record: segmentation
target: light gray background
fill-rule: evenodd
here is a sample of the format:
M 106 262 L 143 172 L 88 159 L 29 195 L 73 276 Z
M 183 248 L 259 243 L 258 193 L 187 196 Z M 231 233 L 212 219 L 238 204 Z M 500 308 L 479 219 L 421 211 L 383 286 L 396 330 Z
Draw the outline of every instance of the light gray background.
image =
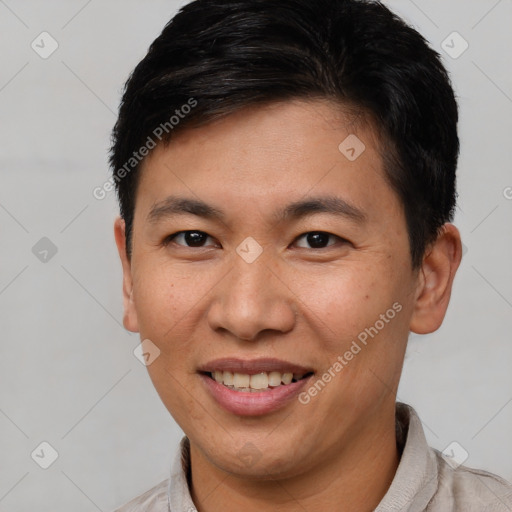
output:
M 0 162 L 2 182 L 0 189 L 0 303 L 2 334 L 0 365 L 0 511 L 109 511 L 165 478 L 181 432 L 158 399 L 143 365 L 132 355 L 139 338 L 122 329 L 121 274 L 111 230 L 117 207 L 113 193 L 100 202 L 91 193 L 109 177 L 106 155 L 123 82 L 182 1 L 62 1 L 0 0 Z M 442 54 L 451 73 L 461 107 L 460 133 L 462 145 L 459 173 L 460 207 L 455 218 L 467 250 L 457 277 L 452 301 L 444 326 L 434 334 L 411 339 L 398 398 L 415 406 L 424 423 L 430 444 L 442 450 L 455 440 L 469 453 L 467 465 L 484 468 L 512 480 L 512 345 L 509 340 L 512 329 L 512 188 L 512 78 L 510 62 L 512 2 L 491 0 L 395 0 L 385 2 L 419 29 Z M 29 455 L 44 440 L 57 450 L 59 457 L 49 469 L 41 469 Z M 60 46 L 48 59 L 42 59 L 30 46 L 41 31 L 48 31 Z M 470 44 L 468 50 L 455 60 L 441 49 L 442 41 L 455 30 Z M 46 235 L 59 250 L 46 264 L 35 257 L 31 248 Z

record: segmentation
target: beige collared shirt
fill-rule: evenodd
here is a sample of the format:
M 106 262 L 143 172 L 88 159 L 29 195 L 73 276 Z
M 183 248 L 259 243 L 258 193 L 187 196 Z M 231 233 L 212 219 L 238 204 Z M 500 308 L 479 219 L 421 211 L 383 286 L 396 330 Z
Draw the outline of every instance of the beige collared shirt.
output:
M 391 486 L 374 512 L 512 512 L 512 484 L 493 474 L 457 465 L 453 459 L 449 459 L 427 445 L 421 422 L 413 408 L 405 404 L 397 403 L 396 414 L 397 446 L 402 453 L 399 465 Z M 188 437 L 183 437 L 180 444 L 180 450 L 175 457 L 170 478 L 164 481 L 119 509 L 115 512 L 197 512 L 191 498 L 186 478 L 190 468 Z

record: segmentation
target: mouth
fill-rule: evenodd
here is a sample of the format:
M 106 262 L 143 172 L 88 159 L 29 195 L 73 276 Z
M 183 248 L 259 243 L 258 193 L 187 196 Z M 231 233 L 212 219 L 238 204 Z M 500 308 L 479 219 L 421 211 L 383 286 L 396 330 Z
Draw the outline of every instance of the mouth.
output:
M 304 373 L 281 372 L 277 371 L 263 372 L 252 374 L 216 370 L 212 372 L 200 372 L 206 376 L 227 388 L 234 391 L 250 393 L 269 392 L 274 389 L 296 383 L 313 375 L 312 371 Z
M 225 410 L 238 416 L 254 416 L 268 414 L 294 403 L 294 400 L 305 387 L 315 373 L 313 369 L 285 361 L 268 358 L 245 360 L 234 358 L 227 358 L 211 361 L 197 370 L 207 392 L 217 405 L 221 406 Z

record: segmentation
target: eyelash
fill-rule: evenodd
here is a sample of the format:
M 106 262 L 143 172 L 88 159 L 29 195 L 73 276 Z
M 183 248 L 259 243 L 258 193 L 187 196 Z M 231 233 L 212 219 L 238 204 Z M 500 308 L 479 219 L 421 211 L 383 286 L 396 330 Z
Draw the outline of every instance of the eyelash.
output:
M 210 235 L 203 231 L 197 230 L 186 230 L 177 232 L 166 237 L 163 242 L 163 246 L 168 246 L 172 242 L 180 235 L 184 235 L 188 233 L 199 233 L 213 239 Z M 297 237 L 294 241 L 294 243 L 304 237 L 308 235 L 315 234 L 326 235 L 331 238 L 333 238 L 342 243 L 349 243 L 348 241 L 336 235 L 327 232 L 321 231 L 310 231 L 302 234 Z M 308 249 L 315 250 L 326 249 L 335 245 L 335 243 L 329 244 L 324 247 L 316 248 L 310 248 Z M 204 248 L 210 246 L 201 246 L 195 247 L 182 244 L 176 244 L 183 247 L 190 248 Z M 306 248 L 308 247 L 299 247 L 302 248 Z

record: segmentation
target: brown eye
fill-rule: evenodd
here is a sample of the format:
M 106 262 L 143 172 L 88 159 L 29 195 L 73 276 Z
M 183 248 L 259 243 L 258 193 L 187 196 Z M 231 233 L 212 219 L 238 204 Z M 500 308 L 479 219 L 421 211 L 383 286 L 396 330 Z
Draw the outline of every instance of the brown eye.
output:
M 297 244 L 299 247 L 306 248 L 319 249 L 327 247 L 333 245 L 338 237 L 329 233 L 318 231 L 312 231 L 314 232 L 309 232 L 302 235 L 297 239 Z
M 190 247 L 203 247 L 206 245 L 206 241 L 211 237 L 207 233 L 200 231 L 191 230 L 187 231 L 182 231 L 170 236 L 166 241 L 167 244 L 173 242 L 179 245 Z

